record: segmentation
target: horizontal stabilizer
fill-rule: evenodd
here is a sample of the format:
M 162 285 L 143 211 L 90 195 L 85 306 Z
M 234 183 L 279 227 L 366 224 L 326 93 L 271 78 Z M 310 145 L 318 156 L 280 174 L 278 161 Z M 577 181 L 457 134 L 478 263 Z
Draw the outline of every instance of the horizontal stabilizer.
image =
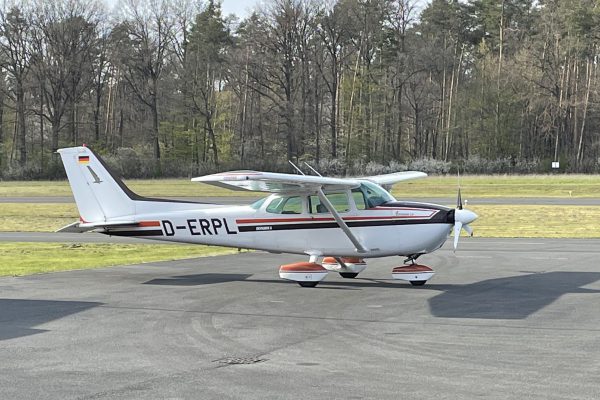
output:
M 92 228 L 81 228 L 80 226 L 80 222 L 74 222 L 61 228 L 56 231 L 58 233 L 80 233 L 88 231 L 94 229 Z
M 55 232 L 81 233 L 97 229 L 108 228 L 135 227 L 140 226 L 140 223 L 132 220 L 124 220 L 120 221 L 100 222 L 95 223 L 75 222 L 64 227 Z

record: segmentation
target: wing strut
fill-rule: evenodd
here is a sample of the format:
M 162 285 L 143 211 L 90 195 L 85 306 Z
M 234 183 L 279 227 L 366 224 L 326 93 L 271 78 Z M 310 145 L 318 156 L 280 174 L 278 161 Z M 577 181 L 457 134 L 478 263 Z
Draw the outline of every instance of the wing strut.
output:
M 355 236 L 325 195 L 322 190 L 322 188 L 319 188 L 317 193 L 319 198 L 321 202 L 328 210 L 332 215 L 341 229 L 355 246 L 359 253 L 365 253 L 369 250 L 365 248 Z

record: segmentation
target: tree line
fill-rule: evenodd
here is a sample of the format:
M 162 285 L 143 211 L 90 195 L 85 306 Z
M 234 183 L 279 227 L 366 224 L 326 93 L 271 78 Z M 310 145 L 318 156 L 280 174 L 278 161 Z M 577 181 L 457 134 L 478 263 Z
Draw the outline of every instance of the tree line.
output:
M 560 161 L 562 169 L 572 172 L 598 172 L 600 139 L 598 56 L 600 40 L 600 11 L 595 0 L 553 0 L 434 0 L 425 3 L 414 0 L 268 0 L 245 19 L 224 16 L 217 1 L 172 0 L 124 0 L 110 12 L 99 0 L 24 0 L 4 3 L 0 12 L 0 178 L 53 178 L 63 173 L 54 151 L 61 147 L 86 143 L 109 159 L 127 176 L 173 176 L 192 175 L 230 168 L 288 169 L 287 161 L 308 162 L 326 173 L 380 173 L 411 167 L 442 173 L 456 168 L 472 172 L 547 172 L 552 161 Z

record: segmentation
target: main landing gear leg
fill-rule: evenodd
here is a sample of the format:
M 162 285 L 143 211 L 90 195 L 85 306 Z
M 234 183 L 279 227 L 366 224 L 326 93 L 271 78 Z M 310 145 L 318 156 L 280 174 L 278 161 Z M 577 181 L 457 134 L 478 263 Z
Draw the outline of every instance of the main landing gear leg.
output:
M 366 262 L 362 258 L 354 257 L 325 257 L 323 260 L 323 267 L 330 271 L 337 272 L 344 278 L 354 278 L 361 272 L 366 268 Z

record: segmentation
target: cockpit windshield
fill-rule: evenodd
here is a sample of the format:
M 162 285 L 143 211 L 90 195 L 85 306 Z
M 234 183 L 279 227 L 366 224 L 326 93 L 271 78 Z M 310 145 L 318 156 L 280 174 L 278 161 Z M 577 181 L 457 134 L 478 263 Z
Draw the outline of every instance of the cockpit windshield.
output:
M 373 208 L 385 203 L 396 200 L 391 194 L 381 187 L 373 183 L 365 181 L 361 183 L 360 187 L 352 190 L 356 205 L 358 209 L 364 209 Z

